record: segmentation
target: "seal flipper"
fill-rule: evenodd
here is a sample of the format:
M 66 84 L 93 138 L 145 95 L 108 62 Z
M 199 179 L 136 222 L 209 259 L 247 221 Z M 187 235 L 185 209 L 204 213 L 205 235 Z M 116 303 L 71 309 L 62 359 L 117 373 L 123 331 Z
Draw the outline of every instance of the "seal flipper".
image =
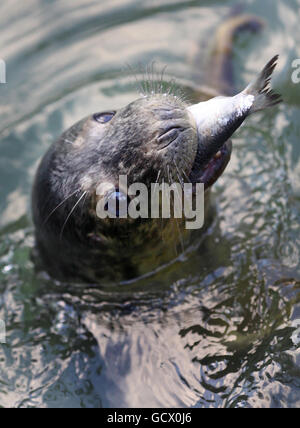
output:
M 210 55 L 205 68 L 204 79 L 204 86 L 212 87 L 221 95 L 232 96 L 235 92 L 233 65 L 232 57 L 233 55 L 234 37 L 242 31 L 248 30 L 252 32 L 258 32 L 264 27 L 264 21 L 260 18 L 254 15 L 246 14 L 231 16 L 217 29 Z

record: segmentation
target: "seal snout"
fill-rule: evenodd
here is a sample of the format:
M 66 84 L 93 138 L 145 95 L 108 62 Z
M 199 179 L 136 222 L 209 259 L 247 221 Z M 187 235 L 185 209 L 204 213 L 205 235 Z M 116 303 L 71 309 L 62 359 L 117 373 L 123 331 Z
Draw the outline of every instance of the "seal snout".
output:
M 173 178 L 177 178 L 178 172 L 188 175 L 191 171 L 196 156 L 198 140 L 197 135 L 196 128 L 187 109 L 187 105 L 173 95 L 153 94 L 136 101 L 130 105 L 130 115 L 126 114 L 126 126 L 122 126 L 120 133 L 124 133 L 124 139 L 130 140 L 130 145 L 136 147 L 139 153 L 144 153 L 145 165 L 147 164 L 147 170 L 143 169 L 143 177 L 148 174 L 160 174 L 161 178 L 167 180 Z M 120 111 L 116 119 L 123 123 L 122 116 L 124 117 L 124 113 Z M 115 128 L 118 124 L 114 122 Z
M 184 128 L 179 126 L 169 126 L 168 128 L 161 133 L 157 139 L 158 145 L 158 150 L 163 150 L 178 139 L 180 133 L 184 131 Z

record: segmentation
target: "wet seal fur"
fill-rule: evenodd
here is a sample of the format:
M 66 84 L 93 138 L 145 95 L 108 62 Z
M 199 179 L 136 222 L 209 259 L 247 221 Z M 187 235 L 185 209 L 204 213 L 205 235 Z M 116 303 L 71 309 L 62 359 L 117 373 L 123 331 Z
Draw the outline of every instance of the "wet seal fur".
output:
M 120 175 L 127 175 L 129 185 L 140 181 L 148 186 L 152 183 L 165 181 L 182 180 L 191 173 L 197 151 L 197 132 L 194 121 L 183 103 L 173 96 L 153 95 L 138 100 L 115 113 L 109 112 L 91 116 L 77 123 L 69 130 L 51 147 L 39 167 L 33 191 L 33 211 L 36 228 L 37 247 L 48 270 L 56 277 L 95 282 L 97 278 L 105 277 L 123 279 L 128 279 L 143 274 L 174 257 L 174 246 L 178 245 L 185 232 L 180 224 L 181 232 L 174 234 L 174 220 L 152 220 L 142 219 L 132 220 L 112 219 L 100 220 L 96 214 L 97 195 L 96 190 L 101 182 L 109 183 L 117 189 Z M 112 115 L 110 120 L 106 121 L 108 115 Z M 181 175 L 178 179 L 178 170 Z
M 147 185 L 158 182 L 201 182 L 205 184 L 207 197 L 210 188 L 224 171 L 230 159 L 232 145 L 228 139 L 240 123 L 231 129 L 213 150 L 207 144 L 208 156 L 204 145 L 200 145 L 198 123 L 188 105 L 171 94 L 153 93 L 137 100 L 120 110 L 95 114 L 79 122 L 64 133 L 43 158 L 37 173 L 33 189 L 32 205 L 36 234 L 36 247 L 44 268 L 54 277 L 59 279 L 100 284 L 105 280 L 116 282 L 133 279 L 150 272 L 173 259 L 176 253 L 181 251 L 183 243 L 188 246 L 192 238 L 190 231 L 184 230 L 184 222 L 176 219 L 138 219 L 134 220 L 112 219 L 100 220 L 96 214 L 97 194 L 96 189 L 103 181 L 117 187 L 120 175 L 127 175 L 129 184 L 141 182 Z M 269 78 L 274 68 L 274 59 L 251 87 L 263 107 L 267 100 L 272 105 L 279 102 L 268 89 Z M 236 30 L 236 21 L 232 26 L 231 36 Z M 226 56 L 227 52 L 217 54 Z

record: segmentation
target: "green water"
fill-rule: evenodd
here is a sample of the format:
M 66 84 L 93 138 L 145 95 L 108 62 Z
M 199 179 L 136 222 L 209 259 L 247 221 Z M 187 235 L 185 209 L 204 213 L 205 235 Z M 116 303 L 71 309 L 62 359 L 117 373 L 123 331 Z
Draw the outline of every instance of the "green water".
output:
M 292 61 L 300 56 L 299 14 L 300 0 L 246 0 L 244 10 L 262 16 L 268 24 L 261 35 L 242 34 L 235 43 L 234 60 L 238 86 L 242 87 L 277 52 L 281 59 L 273 84 L 284 95 L 285 105 L 251 118 L 235 137 L 232 162 L 214 189 L 217 211 L 215 221 L 196 250 L 171 267 L 148 279 L 116 290 L 57 284 L 42 273 L 37 274 L 30 259 L 34 243 L 30 211 L 30 194 L 33 177 L 39 160 L 56 137 L 76 121 L 93 112 L 121 107 L 138 96 L 126 64 L 147 64 L 154 60 L 180 83 L 193 84 L 194 69 L 187 57 L 194 42 L 206 48 L 217 25 L 227 16 L 235 1 L 113 0 L 29 0 L 25 2 L 2 0 L 0 7 L 0 55 L 7 63 L 7 83 L 0 86 L 0 317 L 6 323 L 6 344 L 0 344 L 0 407 L 77 407 L 126 406 L 141 407 L 300 407 L 300 340 L 297 328 L 300 317 L 299 219 L 300 215 L 300 84 L 291 83 Z

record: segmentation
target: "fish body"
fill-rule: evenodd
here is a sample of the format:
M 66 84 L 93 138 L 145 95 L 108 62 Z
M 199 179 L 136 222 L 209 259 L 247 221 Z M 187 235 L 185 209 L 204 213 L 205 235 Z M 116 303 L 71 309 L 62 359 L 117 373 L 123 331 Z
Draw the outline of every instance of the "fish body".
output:
M 231 97 L 219 96 L 203 102 L 188 107 L 189 111 L 192 115 L 196 124 L 198 136 L 197 168 L 201 168 L 206 165 L 225 143 L 241 125 L 248 116 L 253 113 L 275 105 L 281 102 L 281 97 L 270 89 L 269 84 L 278 59 L 278 54 L 267 64 L 257 78 L 241 92 L 236 95 Z

